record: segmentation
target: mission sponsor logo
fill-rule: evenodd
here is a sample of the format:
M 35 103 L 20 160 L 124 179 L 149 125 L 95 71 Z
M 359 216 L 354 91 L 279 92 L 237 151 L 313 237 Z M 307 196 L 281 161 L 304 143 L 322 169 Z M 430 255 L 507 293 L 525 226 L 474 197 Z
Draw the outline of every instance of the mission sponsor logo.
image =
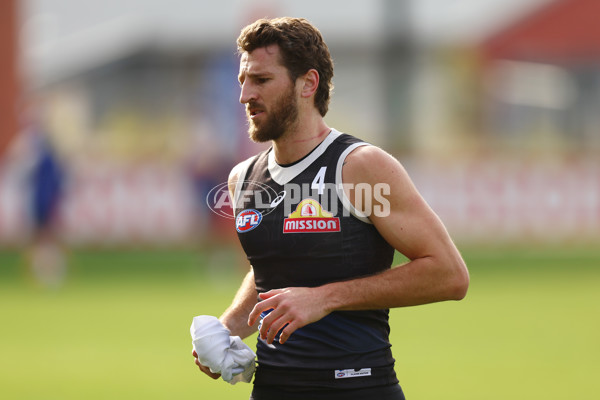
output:
M 283 233 L 311 233 L 336 232 L 340 232 L 340 221 L 338 217 L 334 217 L 332 213 L 325 211 L 319 202 L 311 198 L 308 198 L 301 201 L 296 208 L 297 209 L 284 219 L 283 228 Z
M 246 209 L 239 213 L 236 219 L 236 228 L 237 232 L 242 233 L 248 232 L 256 228 L 260 223 L 263 217 L 261 213 L 253 209 Z

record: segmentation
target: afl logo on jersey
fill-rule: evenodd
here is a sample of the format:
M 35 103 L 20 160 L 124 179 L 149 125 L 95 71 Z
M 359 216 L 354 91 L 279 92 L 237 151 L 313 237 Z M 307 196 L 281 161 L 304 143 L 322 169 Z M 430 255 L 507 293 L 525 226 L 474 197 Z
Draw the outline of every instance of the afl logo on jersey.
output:
M 236 219 L 236 228 L 237 232 L 242 233 L 248 232 L 252 230 L 258 226 L 262 220 L 262 214 L 254 209 L 246 209 L 239 213 Z

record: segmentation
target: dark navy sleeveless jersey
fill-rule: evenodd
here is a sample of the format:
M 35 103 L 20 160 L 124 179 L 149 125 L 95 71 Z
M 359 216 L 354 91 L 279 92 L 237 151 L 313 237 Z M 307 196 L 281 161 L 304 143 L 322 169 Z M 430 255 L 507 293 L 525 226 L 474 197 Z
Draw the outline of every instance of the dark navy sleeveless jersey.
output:
M 356 148 L 367 144 L 354 137 L 332 130 L 325 140 L 303 159 L 291 165 L 281 166 L 276 163 L 272 149 L 268 149 L 242 164 L 235 192 L 236 231 L 253 269 L 258 293 L 285 287 L 315 287 L 328 283 L 376 274 L 391 267 L 394 250 L 382 237 L 366 217 L 355 210 L 344 194 L 342 183 L 342 166 L 347 155 Z M 255 384 L 267 384 L 306 387 L 364 387 L 397 383 L 389 340 L 388 309 L 363 311 L 335 311 L 321 320 L 296 330 L 284 345 L 277 342 L 271 346 L 259 340 L 257 345 L 258 367 Z

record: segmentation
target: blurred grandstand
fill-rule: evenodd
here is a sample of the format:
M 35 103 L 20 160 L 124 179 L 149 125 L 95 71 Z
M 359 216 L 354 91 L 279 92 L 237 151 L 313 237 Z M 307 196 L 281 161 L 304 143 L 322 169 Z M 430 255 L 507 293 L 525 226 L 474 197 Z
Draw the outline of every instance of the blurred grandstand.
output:
M 593 242 L 600 236 L 600 26 L 595 20 L 600 13 L 600 2 L 593 0 L 555 0 L 476 2 L 465 0 L 446 5 L 429 1 L 310 1 L 315 7 L 300 7 L 292 0 L 255 2 L 214 2 L 209 6 L 192 1 L 102 2 L 90 8 L 82 2 L 62 0 L 2 2 L 0 12 L 13 23 L 0 24 L 1 36 L 14 40 L 1 48 L 1 57 L 21 67 L 3 72 L 3 87 L 19 87 L 3 94 L 16 109 L 12 124 L 0 124 L 7 142 L 0 160 L 0 246 L 21 246 L 30 237 L 27 176 L 32 157 L 26 145 L 32 118 L 40 122 L 67 168 L 66 191 L 59 210 L 59 234 L 71 245 L 180 245 L 228 234 L 227 221 L 209 213 L 204 199 L 210 188 L 226 180 L 230 166 L 260 149 L 247 139 L 243 109 L 238 103 L 236 39 L 240 27 L 257 17 L 285 15 L 304 16 L 321 28 L 336 63 L 335 92 L 327 121 L 332 126 L 387 148 L 403 162 L 426 199 L 440 215 L 456 240 L 476 242 L 562 241 Z M 457 8 L 470 6 L 477 10 L 451 25 L 443 16 L 458 14 Z M 484 28 L 452 35 L 469 24 Z

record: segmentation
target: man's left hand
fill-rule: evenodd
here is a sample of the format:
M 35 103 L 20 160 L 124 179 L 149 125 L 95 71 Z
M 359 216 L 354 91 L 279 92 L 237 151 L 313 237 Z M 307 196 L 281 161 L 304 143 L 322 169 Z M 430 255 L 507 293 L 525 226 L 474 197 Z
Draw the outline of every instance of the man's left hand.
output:
M 295 287 L 291 288 L 275 289 L 258 295 L 262 301 L 256 304 L 249 315 L 248 324 L 253 325 L 262 312 L 273 309 L 263 320 L 259 334 L 261 338 L 271 345 L 280 330 L 279 343 L 284 344 L 292 333 L 296 330 L 310 323 L 318 321 L 330 313 L 325 307 L 324 300 L 319 294 L 317 288 Z

